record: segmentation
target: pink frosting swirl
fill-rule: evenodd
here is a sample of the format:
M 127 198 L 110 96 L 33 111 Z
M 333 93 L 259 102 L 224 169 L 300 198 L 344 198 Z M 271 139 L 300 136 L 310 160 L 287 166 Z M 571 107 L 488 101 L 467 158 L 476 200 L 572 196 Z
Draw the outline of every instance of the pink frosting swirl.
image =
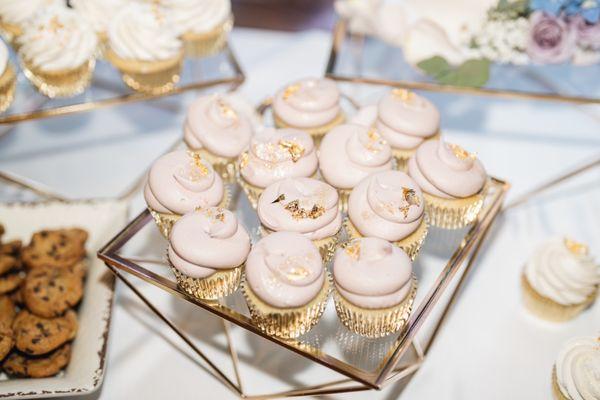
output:
M 408 236 L 419 228 L 424 216 L 424 202 L 421 190 L 417 184 L 405 173 L 398 171 L 385 171 L 374 174 L 360 182 L 351 192 L 348 203 L 348 215 L 351 222 L 363 236 L 371 236 L 381 238 L 390 241 L 398 241 Z
M 401 249 L 382 239 L 369 237 L 352 240 L 346 247 L 337 250 L 333 265 L 333 273 L 336 290 L 347 300 L 356 306 L 369 309 L 374 309 L 391 307 L 399 304 L 406 298 L 410 291 L 412 283 L 412 264 L 408 255 Z
M 394 89 L 380 100 L 378 107 L 378 118 L 375 124 L 376 128 L 380 131 L 382 136 L 389 142 L 392 148 L 403 149 L 413 149 L 420 145 L 425 139 L 434 135 L 438 132 L 439 128 L 440 117 L 439 112 L 433 103 L 418 94 L 401 89 Z
M 222 200 L 224 195 L 224 188 L 222 180 L 209 163 L 201 159 L 199 155 L 185 150 L 181 150 L 165 154 L 155 161 L 151 167 L 144 190 L 144 195 L 147 205 L 155 211 L 166 213 L 184 214 L 199 207 L 217 206 Z
M 377 105 L 369 105 L 360 108 L 349 120 L 349 123 L 361 125 L 371 127 L 376 123 L 377 117 L 378 112 Z
M 174 267 L 187 276 L 195 278 L 204 278 L 214 274 L 217 270 L 234 268 L 243 264 L 250 250 L 250 239 L 246 230 L 238 221 L 235 215 L 231 211 L 216 207 L 211 207 L 191 212 L 186 214 L 175 223 L 172 229 L 169 240 L 168 257 Z
M 361 180 L 373 173 L 392 169 L 392 155 L 390 146 L 375 130 L 361 125 L 351 124 L 344 124 L 334 128 L 323 138 L 319 151 L 319 162 L 321 174 L 326 181 L 334 187 L 342 189 L 350 189 L 357 185 Z
M 319 250 L 311 241 L 299 233 L 282 231 L 273 233 L 263 238 L 253 246 L 246 263 L 246 281 L 253 293 L 269 305 L 279 308 L 291 308 L 304 306 L 314 299 L 321 290 L 326 278 Z
M 221 157 L 234 158 L 239 156 L 248 145 L 253 132 L 253 127 L 248 117 L 237 110 L 221 95 L 209 95 L 200 97 L 189 106 L 184 128 L 184 138 L 189 147 L 196 149 L 205 148 L 212 153 Z
M 431 140 L 423 143 L 409 161 L 408 166 L 408 173 L 419 185 L 425 193 L 444 198 L 465 198 L 476 194 L 482 190 L 487 180 L 487 174 L 482 164 L 473 154 L 466 151 L 459 146 L 436 140 Z
M 283 129 L 265 128 L 252 138 L 248 151 L 243 153 L 240 159 L 240 174 L 247 182 L 258 187 L 265 188 L 272 183 L 287 177 L 308 177 L 316 173 L 318 162 L 313 140 L 308 133 L 294 129 Z
M 339 200 L 337 191 L 325 182 L 310 178 L 288 178 L 269 185 L 260 196 L 258 203 L 257 211 L 261 223 L 271 230 L 276 231 L 289 231 L 302 233 L 306 237 L 312 240 L 323 239 L 337 234 L 341 227 L 342 218 L 339 209 Z
M 309 128 L 326 124 L 334 120 L 340 112 L 340 93 L 336 85 L 332 80 L 324 79 L 308 78 L 293 83 L 280 90 L 275 96 L 273 103 L 273 110 L 276 115 L 289 125 L 300 128 Z

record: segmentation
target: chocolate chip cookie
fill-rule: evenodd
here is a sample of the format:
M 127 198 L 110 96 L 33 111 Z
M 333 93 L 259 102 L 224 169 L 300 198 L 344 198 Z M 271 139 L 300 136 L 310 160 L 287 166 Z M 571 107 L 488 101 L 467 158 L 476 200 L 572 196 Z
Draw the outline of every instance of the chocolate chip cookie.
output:
M 14 240 L 9 242 L 0 244 L 0 254 L 5 255 L 9 255 L 18 258 L 20 257 L 20 253 L 22 245 L 22 242 L 19 240 Z
M 34 234 L 28 246 L 24 247 L 21 251 L 22 259 L 26 266 L 30 269 L 44 267 L 65 268 L 70 267 L 85 256 L 85 243 L 88 236 L 86 231 L 78 228 L 70 229 L 48 230 L 41 231 Z
M 7 357 L 2 366 L 5 372 L 10 375 L 18 377 L 43 378 L 55 375 L 70 362 L 71 350 L 71 344 L 65 344 L 47 355 L 39 357 L 33 357 L 21 354 L 16 352 Z
M 19 271 L 12 271 L 0 276 L 0 294 L 6 294 L 13 291 L 18 288 L 21 283 L 24 279 L 23 274 Z
M 31 312 L 42 317 L 49 318 L 62 315 L 68 309 L 78 304 L 83 294 L 83 283 L 79 271 L 75 271 L 70 268 L 37 268 L 28 273 L 23 285 L 22 291 L 24 303 Z
M 0 275 L 4 274 L 14 269 L 16 269 L 20 267 L 21 266 L 21 262 L 18 258 L 11 255 L 0 254 Z
M 14 345 L 14 334 L 12 329 L 10 326 L 0 323 L 0 361 L 4 359 L 12 349 Z
M 55 349 L 74 338 L 76 334 L 78 325 L 75 312 L 71 311 L 67 311 L 63 317 L 51 318 L 43 318 L 35 315 L 26 310 L 22 310 L 16 317 L 13 326 L 15 337 L 15 344 L 17 349 L 28 355 L 40 355 L 45 354 Z
M 0 297 L 0 325 L 12 326 L 14 319 L 16 315 L 16 311 L 15 304 L 9 296 L 4 295 Z

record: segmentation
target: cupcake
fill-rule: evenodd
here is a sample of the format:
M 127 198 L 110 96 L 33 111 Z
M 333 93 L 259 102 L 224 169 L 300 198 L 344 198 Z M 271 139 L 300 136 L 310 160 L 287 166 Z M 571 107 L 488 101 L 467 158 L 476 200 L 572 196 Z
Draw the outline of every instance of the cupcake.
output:
M 351 193 L 348 202 L 348 217 L 345 221 L 345 228 L 350 238 L 371 237 L 377 237 L 391 242 L 404 250 L 413 261 L 415 259 L 427 234 L 428 226 L 425 216 L 425 206 L 422 192 L 418 185 L 405 173 L 398 171 L 384 171 L 372 175 L 361 181 Z
M 162 234 L 168 239 L 172 225 L 183 215 L 196 209 L 218 206 L 226 209 L 230 201 L 230 193 L 226 189 L 220 176 L 216 174 L 211 165 L 205 161 L 195 152 L 181 150 L 165 154 L 154 162 L 150 169 L 144 191 L 144 196 L 149 209 Z
M 239 182 L 253 207 L 256 208 L 258 199 L 263 190 L 272 183 L 285 178 L 306 177 L 312 177 L 317 170 L 318 161 L 313 141 L 306 132 L 294 129 L 283 129 L 265 128 L 255 134 L 251 140 L 248 150 L 241 154 L 238 165 L 240 174 Z
M 246 279 L 244 285 L 244 293 L 253 322 L 262 330 L 268 334 L 284 338 L 294 338 L 307 332 L 317 323 L 325 308 L 331 286 L 318 249 L 309 239 L 298 233 L 290 232 L 275 232 L 263 238 L 254 245 L 246 261 Z
M 32 18 L 38 14 L 40 10 L 46 10 L 50 7 L 59 6 L 65 7 L 65 2 L 62 0 L 2 0 L 0 3 L 0 31 L 6 40 L 13 43 L 23 32 L 23 26 Z
M 485 187 L 488 179 L 485 169 L 474 153 L 470 153 L 457 145 L 435 140 L 429 140 L 421 144 L 408 163 L 408 173 L 422 189 L 430 224 L 445 229 L 455 229 L 463 227 L 473 222 L 477 217 L 483 205 Z
M 552 383 L 553 393 L 556 400 L 595 400 L 600 399 L 600 337 L 596 338 L 592 337 L 578 337 L 570 340 L 565 344 L 558 355 L 555 365 L 552 372 Z
M 41 13 L 24 26 L 22 33 L 17 40 L 19 47 L 19 54 L 24 74 L 40 92 L 51 98 L 72 96 L 83 92 L 91 80 L 95 65 L 95 58 L 98 42 L 94 32 L 73 10 L 61 7 L 51 7 L 47 12 Z
M 123 81 L 134 90 L 154 94 L 159 94 L 171 91 L 179 80 L 179 76 L 184 57 L 183 46 L 174 27 L 167 18 L 165 9 L 161 6 L 138 2 L 129 2 L 127 6 L 120 10 L 114 17 L 108 27 L 108 47 L 105 56 L 113 65 L 121 71 Z
M 5 111 L 11 104 L 14 98 L 14 94 L 16 85 L 16 75 L 14 69 L 10 63 L 8 49 L 4 42 L 0 41 L 0 112 Z
M 323 138 L 319 151 L 319 165 L 320 173 L 324 180 L 337 189 L 340 194 L 342 209 L 346 210 L 348 197 L 352 189 L 362 180 L 373 173 L 393 169 L 391 148 L 375 129 L 355 124 L 345 124 L 334 128 Z
M 231 182 L 235 180 L 236 174 L 236 162 L 241 153 L 247 148 L 253 133 L 252 123 L 246 115 L 238 110 L 222 95 L 207 95 L 199 98 L 190 105 L 184 125 L 184 141 L 189 148 L 199 153 L 205 159 L 210 162 L 218 173 L 227 181 Z
M 588 252 L 587 246 L 566 238 L 553 238 L 536 249 L 533 255 L 526 264 L 521 279 L 524 304 L 527 309 L 535 315 L 547 320 L 559 322 L 571 319 L 578 315 L 596 300 L 600 283 L 600 265 L 596 264 Z
M 382 337 L 404 328 L 408 323 L 417 287 L 416 279 L 412 273 L 412 262 L 403 250 L 382 239 L 366 237 L 353 240 L 337 251 L 333 265 L 333 274 L 335 291 L 334 299 L 338 316 L 344 325 L 354 333 L 373 338 Z
M 211 55 L 216 53 L 223 49 L 227 42 L 227 37 L 233 26 L 233 15 L 231 11 L 231 4 L 230 0 L 161 0 L 161 3 L 169 10 L 169 16 L 177 30 L 181 34 L 185 47 L 186 55 L 194 57 L 202 57 Z
M 270 185 L 263 191 L 258 202 L 257 211 L 264 232 L 268 234 L 274 231 L 282 231 L 297 232 L 309 239 L 317 246 L 325 263 L 329 261 L 334 252 L 339 238 L 339 234 L 342 223 L 342 217 L 339 208 L 339 198 L 336 190 L 326 183 L 312 178 L 286 178 Z
M 231 294 L 238 288 L 242 278 L 243 266 L 250 250 L 250 239 L 248 233 L 231 211 L 217 207 L 209 207 L 187 213 L 174 223 L 169 239 L 168 256 L 169 263 L 179 286 L 189 295 L 202 299 L 217 299 Z
M 70 0 L 70 5 L 86 22 L 94 30 L 98 37 L 99 43 L 99 55 L 102 55 L 107 45 L 108 39 L 108 27 L 109 23 L 115 14 L 119 12 L 127 3 L 123 0 Z
M 320 79 L 311 78 L 298 81 L 285 87 L 276 94 L 273 101 L 273 114 L 275 125 L 282 128 L 290 127 L 304 130 L 311 134 L 318 144 L 320 138 L 337 125 L 344 121 L 344 115 L 340 106 L 340 93 L 335 83 L 329 79 Z

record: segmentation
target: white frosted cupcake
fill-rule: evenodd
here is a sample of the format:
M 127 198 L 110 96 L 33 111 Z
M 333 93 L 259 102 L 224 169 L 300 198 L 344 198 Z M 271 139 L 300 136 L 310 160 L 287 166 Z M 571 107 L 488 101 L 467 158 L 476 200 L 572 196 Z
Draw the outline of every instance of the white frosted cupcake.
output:
M 180 150 L 163 155 L 152 164 L 144 190 L 144 196 L 149 209 L 164 237 L 168 237 L 172 226 L 182 215 L 197 209 L 217 206 L 227 208 L 230 201 L 230 193 L 224 186 L 222 179 L 213 169 L 210 164 L 205 161 L 195 152 Z
M 4 42 L 0 40 L 0 112 L 5 111 L 13 101 L 16 83 L 16 75 L 14 69 L 9 60 L 9 54 L 8 49 Z
M 559 353 L 552 372 L 552 383 L 553 393 L 556 400 L 595 400 L 600 399 L 600 337 L 578 337 L 570 340 L 564 345 Z
M 233 24 L 233 15 L 231 12 L 231 4 L 230 0 L 161 0 L 161 4 L 168 8 L 169 12 L 169 17 L 180 33 L 184 43 L 187 55 L 197 57 L 204 57 L 218 52 L 226 45 L 228 33 L 231 31 Z
M 233 293 L 238 287 L 241 281 L 243 272 L 243 266 L 250 249 L 250 241 L 248 233 L 231 211 L 216 207 L 209 207 L 187 213 L 174 224 L 169 238 L 168 259 L 179 285 L 186 293 L 201 299 L 217 299 Z
M 59 6 L 66 7 L 64 0 L 2 0 L 0 3 L 0 31 L 7 41 L 14 43 L 17 38 L 23 33 L 23 26 L 27 23 L 42 10 L 47 11 L 49 7 Z
M 318 247 L 324 262 L 328 262 L 332 256 L 339 238 L 339 234 L 342 224 L 342 217 L 339 207 L 339 199 L 336 190 L 326 183 L 312 178 L 287 178 L 269 185 L 260 196 L 258 203 L 257 212 L 265 233 L 276 231 L 284 231 L 297 232 L 311 240 Z
M 253 207 L 255 208 L 259 197 L 263 190 L 271 184 L 285 178 L 306 177 L 311 177 L 317 172 L 318 161 L 313 141 L 309 134 L 303 131 L 294 129 L 283 129 L 265 128 L 255 134 L 250 143 L 248 150 L 242 153 L 239 162 L 239 182 Z
M 89 25 L 96 33 L 99 39 L 99 54 L 102 54 L 107 45 L 108 37 L 108 26 L 114 15 L 118 13 L 127 3 L 125 0 L 70 0 L 70 5 Z
M 378 133 L 375 129 L 355 124 L 343 124 L 332 129 L 322 140 L 319 150 L 319 169 L 324 180 L 337 189 L 340 194 L 342 209 L 347 210 L 347 200 L 351 190 L 361 181 L 368 176 L 374 173 L 389 170 L 393 168 L 391 149 L 389 145 Z
M 175 28 L 168 19 L 166 10 L 162 6 L 136 2 L 130 2 L 127 6 L 120 10 L 111 21 L 108 31 L 108 47 L 105 56 L 122 74 L 123 81 L 134 90 L 156 94 L 164 93 L 173 89 L 178 81 L 184 55 L 182 43 Z
M 17 40 L 19 47 L 19 54 L 24 72 L 27 77 L 38 90 L 49 97 L 59 97 L 72 96 L 83 92 L 90 83 L 94 69 L 98 40 L 93 30 L 71 9 L 60 7 L 51 7 L 47 12 L 41 13 L 24 26 L 22 33 Z
M 251 119 L 231 101 L 225 95 L 215 94 L 200 97 L 189 106 L 184 126 L 184 141 L 189 148 L 199 153 L 210 162 L 226 181 L 234 181 L 236 174 L 236 160 L 247 148 L 254 131 Z
M 534 314 L 544 319 L 559 322 L 574 318 L 593 303 L 597 298 L 600 282 L 600 265 L 596 264 L 588 252 L 587 246 L 566 238 L 554 238 L 539 246 L 534 252 L 526 264 L 521 278 L 524 303 L 527 309 Z

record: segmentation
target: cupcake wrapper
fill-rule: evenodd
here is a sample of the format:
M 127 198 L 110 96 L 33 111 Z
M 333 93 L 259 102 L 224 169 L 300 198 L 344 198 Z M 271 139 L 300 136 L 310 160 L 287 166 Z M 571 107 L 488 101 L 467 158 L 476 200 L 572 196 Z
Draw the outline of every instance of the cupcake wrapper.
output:
M 598 294 L 598 288 L 583 302 L 579 304 L 569 305 L 562 305 L 538 293 L 531 285 L 523 273 L 521 276 L 521 284 L 524 304 L 527 310 L 533 314 L 545 320 L 556 322 L 562 322 L 570 320 L 577 316 L 594 302 Z
M 409 320 L 413 304 L 417 289 L 417 280 L 413 273 L 410 292 L 404 300 L 399 304 L 395 306 L 381 309 L 365 309 L 354 305 L 347 300 L 336 290 L 334 294 L 335 307 L 339 318 L 344 325 L 351 331 L 362 336 L 373 338 L 383 337 L 405 328 Z
M 184 59 L 184 55 L 183 51 L 171 59 L 158 61 L 148 61 L 130 60 L 122 59 L 109 48 L 105 52 L 105 57 L 117 68 L 121 71 L 122 79 L 126 85 L 136 91 L 145 93 L 156 94 L 162 94 L 173 90 L 180 78 L 180 73 Z
M 6 23 L 0 20 L 0 34 L 12 45 L 15 50 L 17 50 L 16 43 L 16 39 L 22 34 L 22 30 L 20 26 L 14 24 Z
M 13 67 L 10 65 L 8 63 L 4 72 L 0 77 L 0 112 L 4 111 L 11 105 L 13 100 L 16 87 L 16 76 Z
M 348 211 L 348 205 L 349 197 L 352 191 L 351 189 L 337 189 L 338 191 L 340 208 L 340 212 L 345 213 L 349 212 Z
M 429 221 L 430 225 L 445 229 L 456 229 L 464 227 L 470 224 L 476 220 L 478 215 L 482 208 L 485 194 L 485 187 L 481 192 L 468 198 L 456 199 L 445 199 L 425 193 L 423 193 L 426 205 L 426 211 L 429 217 Z
M 328 273 L 325 280 L 323 287 L 314 299 L 306 305 L 301 307 L 285 309 L 281 309 L 270 306 L 257 297 L 250 288 L 246 281 L 243 285 L 243 291 L 253 322 L 264 332 L 271 335 L 283 338 L 295 338 L 309 331 L 319 320 L 325 310 L 330 290 L 332 286 L 330 277 Z
M 237 171 L 237 162 L 236 158 L 229 158 L 218 156 L 214 154 L 203 148 L 199 149 L 193 150 L 202 156 L 201 157 L 207 161 L 212 165 L 214 170 L 222 177 L 225 183 L 233 183 L 236 181 Z
M 274 124 L 278 128 L 292 128 L 301 130 L 305 131 L 310 134 L 314 141 L 316 147 L 318 148 L 323 137 L 332 129 L 336 126 L 341 124 L 345 122 L 345 115 L 341 112 L 330 122 L 324 125 L 312 128 L 301 128 L 290 125 L 285 122 L 274 112 L 273 113 Z
M 177 214 L 163 213 L 154 210 L 149 206 L 148 209 L 155 221 L 155 222 L 163 236 L 168 239 L 172 228 L 174 224 L 181 216 Z M 230 188 L 227 186 L 225 186 L 224 191 L 224 195 L 222 201 L 217 206 L 226 209 L 230 206 L 232 197 Z
M 406 252 L 413 262 L 419 253 L 422 245 L 428 232 L 428 218 L 426 214 L 417 230 L 404 239 L 397 241 L 391 243 L 399 247 Z M 362 238 L 363 236 L 347 216 L 343 223 L 346 232 L 350 240 L 353 239 Z
M 71 70 L 51 71 L 52 72 L 44 71 L 30 64 L 27 60 L 22 58 L 22 68 L 25 75 L 33 85 L 37 88 L 39 92 L 51 98 L 60 97 L 69 97 L 81 93 L 89 86 L 95 66 L 95 59 L 93 58 L 83 64 L 79 67 Z
M 313 244 L 318 248 L 322 259 L 324 264 L 327 264 L 332 259 L 335 252 L 340 239 L 342 228 L 335 235 L 322 239 L 316 240 L 312 240 Z M 274 232 L 273 231 L 262 225 L 259 227 L 259 232 L 262 238 Z
M 408 162 L 410 158 L 416 151 L 416 149 L 408 150 L 392 149 L 392 154 L 394 158 L 395 162 L 395 169 L 404 172 L 406 172 L 408 168 Z
M 219 270 L 213 274 L 205 278 L 194 278 L 187 276 L 170 264 L 172 272 L 174 273 L 178 286 L 182 288 L 189 295 L 199 299 L 210 300 L 216 300 L 226 296 L 236 291 L 242 281 L 243 271 L 243 265 L 231 269 Z
M 553 366 L 552 373 L 552 390 L 555 400 L 571 400 L 565 396 L 560 389 L 556 372 L 556 368 L 557 367 Z
M 189 32 L 184 33 L 182 36 L 184 43 L 186 57 L 206 57 L 220 52 L 226 45 L 228 35 L 233 26 L 233 14 L 226 21 L 209 32 L 200 34 Z
M 253 209 L 257 209 L 258 200 L 264 189 L 250 184 L 243 179 L 243 177 L 239 176 L 238 183 L 246 195 Z

